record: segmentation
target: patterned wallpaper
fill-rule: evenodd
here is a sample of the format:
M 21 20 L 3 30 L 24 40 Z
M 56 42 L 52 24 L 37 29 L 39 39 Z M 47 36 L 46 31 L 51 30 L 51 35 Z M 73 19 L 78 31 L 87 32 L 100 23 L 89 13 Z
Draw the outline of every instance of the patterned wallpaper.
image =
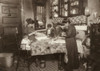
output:
M 81 24 L 86 24 L 86 16 L 82 15 L 81 16 L 69 17 L 70 20 L 72 24 L 78 24 L 83 25 Z
M 79 15 L 81 16 L 69 17 L 69 18 L 72 24 L 82 24 L 86 23 L 86 17 L 83 15 Z M 53 18 L 51 21 L 54 23 L 58 23 L 56 22 L 62 23 L 62 22 L 64 18 L 58 17 L 57 18 Z

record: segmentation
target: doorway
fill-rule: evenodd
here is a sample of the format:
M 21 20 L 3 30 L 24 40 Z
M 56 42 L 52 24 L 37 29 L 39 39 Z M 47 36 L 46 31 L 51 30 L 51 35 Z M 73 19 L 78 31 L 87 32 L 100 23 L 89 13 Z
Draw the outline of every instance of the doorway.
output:
M 35 30 L 41 30 L 46 28 L 46 1 L 48 0 L 34 0 L 33 4 L 34 2 L 34 14 L 35 26 Z
M 18 48 L 16 47 L 18 40 L 19 42 L 19 38 L 20 40 L 22 35 L 21 22 L 21 13 L 20 8 L 18 4 L 10 4 L 4 3 L 6 4 L 2 3 L 1 2 L 0 8 L 1 10 L 0 15 L 1 13 L 0 19 L 0 23 L 1 21 L 0 26 L 0 49 L 2 49 L 0 52 L 12 52 L 16 50 Z

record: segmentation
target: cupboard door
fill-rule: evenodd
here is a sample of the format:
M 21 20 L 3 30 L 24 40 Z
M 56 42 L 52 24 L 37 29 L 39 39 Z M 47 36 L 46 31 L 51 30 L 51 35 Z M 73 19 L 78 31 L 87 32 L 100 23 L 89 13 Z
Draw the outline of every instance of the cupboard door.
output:
M 1 14 L 0 19 L 0 25 L 5 26 L 19 26 L 17 25 L 21 24 L 21 17 L 20 6 L 15 4 L 4 4 L 0 3 L 0 7 L 1 11 L 0 14 Z
M 3 50 L 2 46 L 3 48 L 3 45 L 2 42 L 3 44 L 2 39 L 3 31 L 3 27 L 0 26 L 0 54 Z
M 15 51 L 17 47 L 15 46 L 18 44 L 15 44 L 19 41 L 18 39 L 16 43 L 16 38 L 20 39 L 18 38 L 21 38 L 18 36 L 21 36 L 21 30 L 22 32 L 21 27 L 21 14 L 20 9 L 21 11 L 20 6 L 21 5 L 12 3 L 11 4 L 9 3 L 5 4 L 7 3 L 3 4 L 5 3 L 0 3 L 0 15 L 1 13 L 0 20 L 0 26 L 4 27 L 3 28 L 2 40 L 3 44 L 2 42 L 3 47 L 2 45 L 3 52 L 11 52 Z

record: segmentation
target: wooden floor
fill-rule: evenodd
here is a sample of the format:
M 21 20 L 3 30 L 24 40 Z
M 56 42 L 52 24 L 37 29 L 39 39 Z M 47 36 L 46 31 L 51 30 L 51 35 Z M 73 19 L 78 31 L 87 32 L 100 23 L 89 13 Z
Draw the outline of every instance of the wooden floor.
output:
M 44 68 L 40 68 L 40 66 L 39 65 L 35 66 L 37 65 L 33 62 L 30 67 L 30 71 L 66 71 L 64 69 L 60 70 L 58 68 L 58 62 L 56 61 L 47 61 L 46 63 L 46 67 Z M 14 65 L 8 68 L 2 67 L 1 67 L 0 71 L 16 71 L 16 63 Z M 17 70 L 18 71 L 29 71 L 27 65 L 28 64 L 21 63 L 20 66 L 21 66 L 23 65 L 27 67 L 19 67 Z M 80 65 L 80 68 L 76 70 L 73 71 L 86 71 L 84 67 L 85 66 Z M 87 70 L 90 71 L 92 70 Z
M 64 68 L 60 69 L 59 70 L 58 63 L 59 63 L 57 59 L 58 59 L 57 56 L 55 60 L 55 57 L 53 58 L 50 56 L 49 56 L 44 59 L 48 58 L 47 59 L 46 61 L 45 59 L 45 67 L 43 68 L 41 68 L 40 61 L 37 61 L 37 63 L 33 61 L 35 60 L 32 58 L 32 61 L 30 67 L 30 71 L 66 71 Z M 0 66 L 0 71 L 16 71 L 17 61 L 18 63 L 18 61 L 15 60 L 12 66 L 8 68 L 9 67 L 6 67 Z M 19 67 L 18 66 L 17 71 L 29 71 L 28 66 L 27 68 L 27 63 L 22 60 L 23 61 L 19 62 Z M 73 71 L 86 71 L 85 66 L 84 68 L 83 64 L 80 63 L 80 65 L 79 69 Z M 97 66 L 98 69 L 99 67 L 99 69 L 95 70 L 96 71 L 100 71 L 100 68 L 99 66 L 98 68 Z M 48 59 L 52 59 L 53 60 L 48 60 Z M 87 70 L 90 71 L 91 71 L 91 69 Z M 62 66 L 64 66 L 63 64 Z M 23 66 L 24 66 L 24 67 L 23 68 Z

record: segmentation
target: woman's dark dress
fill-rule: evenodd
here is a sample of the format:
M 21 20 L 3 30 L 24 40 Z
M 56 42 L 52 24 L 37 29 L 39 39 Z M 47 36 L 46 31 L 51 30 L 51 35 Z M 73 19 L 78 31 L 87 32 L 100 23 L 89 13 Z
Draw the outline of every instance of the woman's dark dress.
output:
M 76 36 L 76 30 L 74 26 L 73 25 L 69 25 L 68 30 L 66 30 L 66 46 L 68 54 L 68 64 L 69 68 L 73 69 L 77 69 L 79 66 L 78 52 L 77 47 L 75 36 Z

